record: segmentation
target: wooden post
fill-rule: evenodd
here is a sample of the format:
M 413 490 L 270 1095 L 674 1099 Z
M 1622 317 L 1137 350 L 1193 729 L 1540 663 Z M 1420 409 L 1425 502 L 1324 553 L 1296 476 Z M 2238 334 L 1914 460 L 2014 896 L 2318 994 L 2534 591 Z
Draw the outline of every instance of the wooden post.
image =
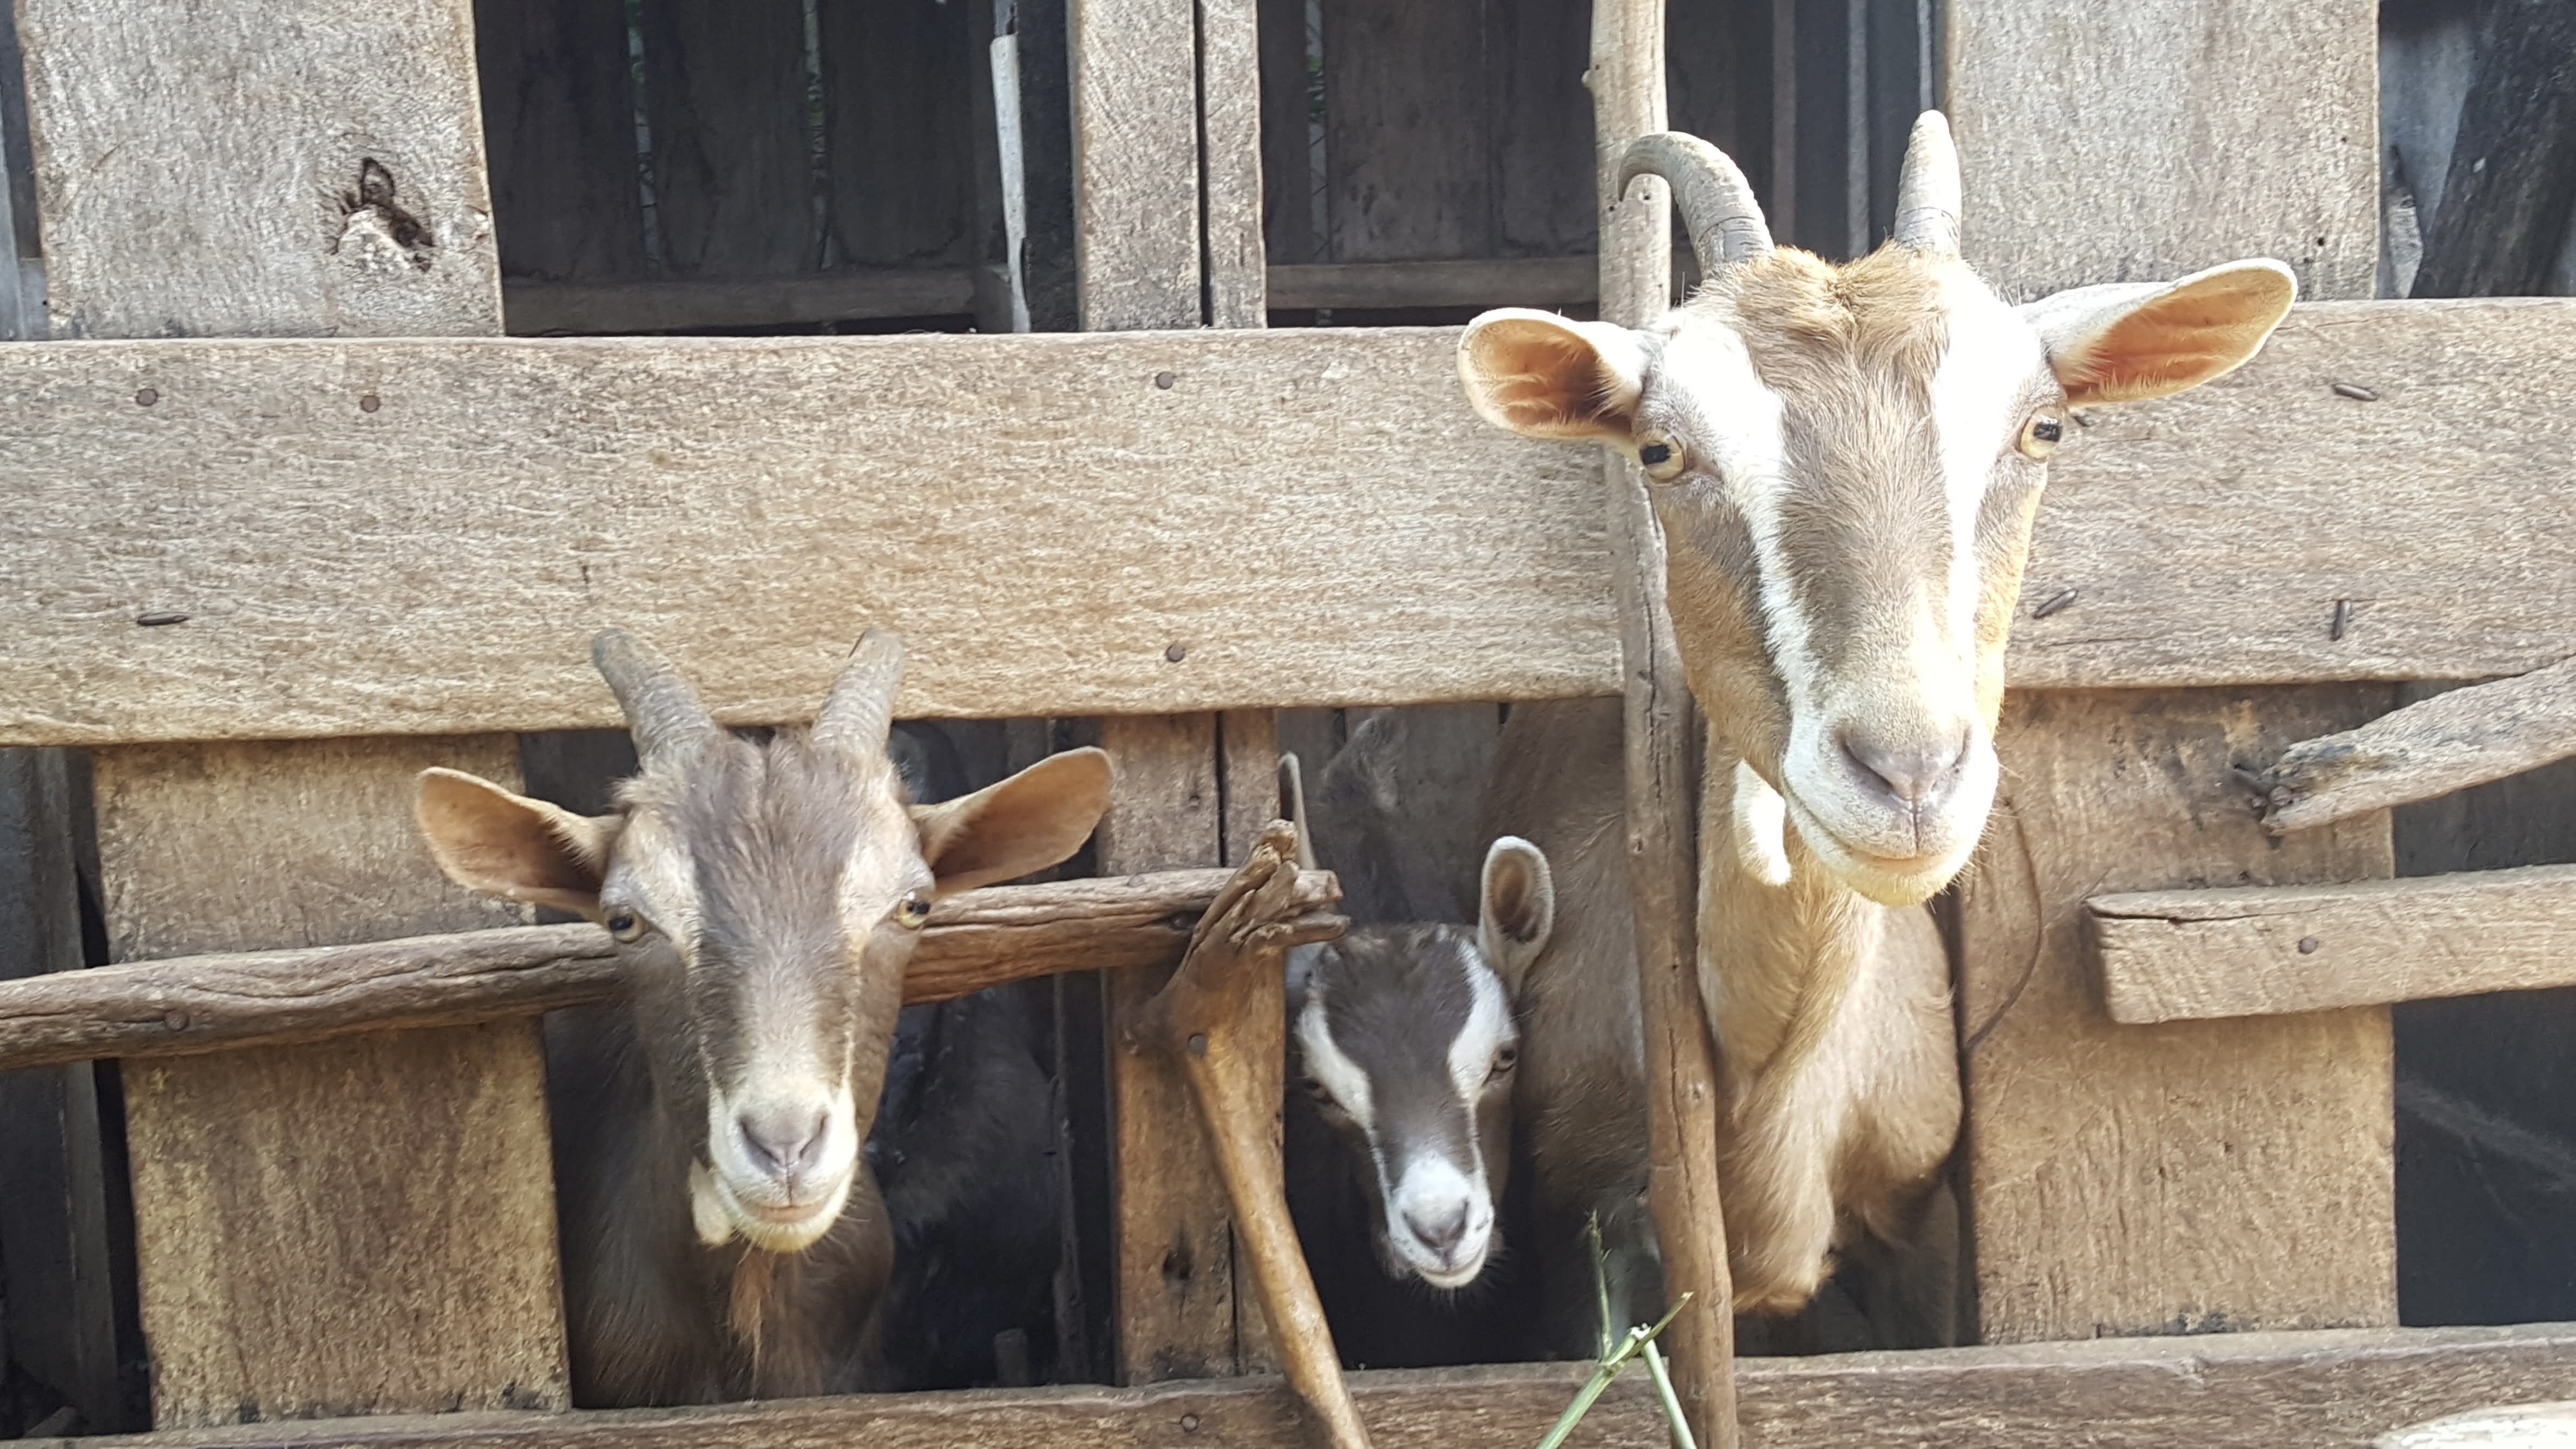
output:
M 534 1021 L 382 1035 L 322 1049 L 259 1050 L 154 1064 L 125 1076 L 143 1327 L 153 1356 L 154 1421 L 164 1428 L 339 1413 L 563 1406 L 567 1384 L 540 1054 Z M 54 336 L 497 334 L 500 304 L 467 3 L 413 0 L 312 15 L 293 27 L 256 2 L 174 8 L 141 0 L 18 0 Z M 94 758 L 104 905 L 114 954 L 340 942 L 510 920 L 443 882 L 410 835 L 410 774 L 433 762 L 517 780 L 514 737 L 101 749 Z M 195 615 L 179 627 L 220 631 L 232 599 L 154 597 L 125 605 Z
M 2234 771 L 2266 764 L 2292 741 L 2356 724 L 2390 704 L 2388 686 L 2014 694 L 1998 736 L 2004 777 L 1988 848 L 1962 887 L 1959 921 L 1962 1052 L 1969 1123 L 1966 1166 L 1979 1322 L 1987 1342 L 2395 1322 L 2390 1034 L 2384 1007 L 2258 1020 L 2113 1025 L 2087 977 L 2080 902 L 2101 891 L 2207 884 L 2277 884 L 2388 875 L 2392 864 L 2384 813 L 2276 842 L 2260 828 L 2260 802 Z M 2377 261 L 2375 7 L 2363 0 L 2297 7 L 2219 7 L 2155 0 L 2104 10 L 2076 26 L 2040 0 L 1952 0 L 1948 99 L 1964 165 L 1966 254 L 2016 298 L 2091 281 L 2176 276 L 2241 255 L 2272 255 L 2292 264 L 2308 299 L 2368 296 Z M 2034 555 L 2025 604 L 2087 583 Z M 2080 489 L 2053 490 L 2046 509 L 2088 507 Z
M 1675 1377 L 1687 1417 L 1701 1449 L 1733 1449 L 1737 1442 L 1731 1288 L 1717 1175 L 1720 1116 L 1712 1044 L 1698 989 L 1695 938 L 1698 872 L 1691 827 L 1696 796 L 1688 759 L 1693 710 L 1666 609 L 1663 541 L 1638 468 L 1619 451 L 1605 449 L 1604 467 L 1624 659 L 1628 863 L 1637 930 L 1650 1131 L 1649 1199 L 1661 1248 L 1667 1299 L 1693 1298 L 1668 1335 Z M 1617 184 L 1620 157 L 1630 139 L 1665 128 L 1662 0 L 1595 0 L 1589 81 L 1593 93 L 1601 217 L 1601 294 L 1603 319 L 1642 326 L 1667 306 L 1671 226 L 1668 188 L 1659 180 L 1641 181 L 1624 197 Z

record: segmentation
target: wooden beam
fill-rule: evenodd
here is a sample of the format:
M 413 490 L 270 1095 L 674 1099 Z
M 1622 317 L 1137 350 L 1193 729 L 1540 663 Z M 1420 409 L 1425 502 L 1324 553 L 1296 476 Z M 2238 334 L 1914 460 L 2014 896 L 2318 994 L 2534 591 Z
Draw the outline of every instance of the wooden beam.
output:
M 772 723 L 810 709 L 861 623 L 882 619 L 913 637 L 904 713 L 978 717 L 1603 695 L 1619 688 L 1595 451 L 1473 428 L 1455 391 L 1451 330 L 1308 330 L 1110 336 L 0 345 L 0 526 L 1 744 L 598 727 L 618 722 L 579 645 L 600 624 L 626 622 L 693 667 L 726 719 Z M 2017 688 L 2495 676 L 2559 663 L 2576 633 L 2576 533 L 2555 527 L 2576 463 L 2576 399 L 2546 357 L 2576 352 L 2576 301 L 2519 300 L 2302 306 L 2254 364 L 2214 386 L 2159 403 L 2100 410 L 2065 450 L 2041 513 L 2009 667 Z M 1241 609 L 1234 583 L 1268 580 L 1266 607 Z M 2336 381 L 2377 389 L 2376 403 L 2337 394 Z M 725 612 L 687 606 L 721 591 Z
M 1269 270 L 1269 306 L 1276 310 L 1526 306 L 1544 308 L 1587 306 L 1599 300 L 1598 261 L 1592 256 L 1274 265 Z
M 2392 712 L 2353 730 L 2295 744 L 2271 767 L 2266 827 L 2277 835 L 2318 826 L 2374 810 L 2430 799 L 2576 756 L 2576 658 L 2525 675 L 2447 692 Z
M 2424 298 L 2546 293 L 2576 205 L 2576 14 L 2554 0 L 2500 0 L 2475 7 L 2473 56 L 2437 206 L 2430 209 L 2411 295 Z
M 2130 1023 L 2293 1014 L 2420 999 L 2576 985 L 2576 865 L 2550 865 L 2343 884 L 2129 892 L 2095 896 L 2086 902 L 2106 1003 L 2113 1020 Z
M 1983 1449 L 2174 1449 L 2357 1449 L 2388 1429 L 2496 1403 L 2525 1402 L 2562 1394 L 2576 1369 L 2576 1325 L 2233 1334 L 1739 1361 L 1746 1443 L 1754 1449 L 1872 1449 L 1876 1446 L 1974 1444 Z M 755 1404 L 554 1414 L 471 1413 L 262 1425 L 146 1436 L 51 1441 L 51 1449 L 468 1449 L 733 1449 L 737 1446 L 865 1444 L 882 1449 L 1088 1449 L 1195 1440 L 1242 1449 L 1309 1449 L 1311 1432 L 1282 1381 L 1177 1382 L 1132 1389 L 1071 1386 L 1012 1391 L 842 1396 Z M 1358 1409 L 1382 1441 L 1439 1445 L 1446 1449 L 1514 1449 L 1536 1442 L 1573 1394 L 1588 1365 L 1553 1363 L 1349 1374 Z M 1582 1442 L 1610 1449 L 1660 1449 L 1671 1441 L 1645 1375 L 1633 1371 L 1617 1379 L 1586 1420 Z
M 1086 331 L 1192 327 L 1202 322 L 1202 272 L 1200 103 L 1193 0 L 1067 0 L 1074 166 L 1074 226 L 1080 325 Z
M 100 1058 L 142 1059 L 319 1041 L 360 1032 L 484 1022 L 618 999 L 624 986 L 611 941 L 587 923 L 478 930 L 318 948 L 221 953 L 156 960 L 0 982 L 0 1071 Z M 940 1001 L 1026 977 L 1101 967 L 1170 967 L 1178 962 L 1195 922 L 1226 878 L 1226 871 L 1212 869 L 980 889 L 937 903 L 906 977 L 906 1004 Z M 1301 901 L 1324 910 L 1339 895 L 1328 872 L 1301 878 Z

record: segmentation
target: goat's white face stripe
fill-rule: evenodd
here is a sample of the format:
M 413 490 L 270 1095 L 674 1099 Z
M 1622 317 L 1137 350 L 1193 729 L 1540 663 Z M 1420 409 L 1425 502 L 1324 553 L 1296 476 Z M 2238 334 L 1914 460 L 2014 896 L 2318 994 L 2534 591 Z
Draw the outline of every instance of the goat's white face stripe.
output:
M 1312 992 L 1297 1022 L 1297 1033 L 1307 1074 L 1324 1087 L 1344 1113 L 1350 1116 L 1377 1152 L 1372 1093 L 1366 1071 L 1341 1051 L 1331 1035 L 1322 991 Z
M 1973 663 L 1975 607 L 1980 592 L 1975 534 L 1981 505 L 2001 450 L 2014 445 L 2030 380 L 2046 365 L 2036 334 L 1982 284 L 1952 273 L 1943 278 L 1942 295 L 1948 315 L 1948 343 L 1930 389 L 1936 446 L 1945 479 L 1953 537 L 1947 621 L 1952 643 L 1962 661 Z
M 1741 338 L 1730 325 L 1695 322 L 1669 335 L 1661 353 L 1661 377 L 1696 411 L 1688 435 L 1710 455 L 1730 499 L 1747 524 L 1760 574 L 1760 599 L 1773 659 L 1794 708 L 1803 713 L 1821 700 L 1823 681 L 1780 545 L 1782 502 L 1791 487 L 1783 427 L 1785 404 L 1779 393 L 1762 381 Z
M 1495 1053 L 1515 1035 L 1510 1008 L 1501 983 L 1490 970 L 1473 965 L 1465 970 L 1474 998 L 1467 1020 L 1449 1046 L 1448 1060 L 1451 1076 L 1458 1089 L 1461 1107 L 1471 1121 L 1478 1100 L 1491 1073 Z

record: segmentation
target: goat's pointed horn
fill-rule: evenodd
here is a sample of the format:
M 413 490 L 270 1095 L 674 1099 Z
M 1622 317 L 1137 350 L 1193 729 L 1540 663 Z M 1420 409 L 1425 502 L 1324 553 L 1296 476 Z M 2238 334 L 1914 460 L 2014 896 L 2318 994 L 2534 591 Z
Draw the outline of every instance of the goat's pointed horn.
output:
M 1279 754 L 1278 784 L 1282 813 L 1296 828 L 1296 863 L 1300 869 L 1310 871 L 1319 870 L 1302 784 L 1302 763 L 1297 753 L 1284 751 Z
M 1900 174 L 1893 233 L 1895 241 L 1917 251 L 1939 255 L 1954 255 L 1959 253 L 1962 185 L 1959 163 L 1950 127 L 1941 111 L 1926 111 L 1920 116 L 1911 133 Z
M 859 638 L 818 715 L 812 732 L 815 742 L 831 748 L 865 753 L 882 750 L 887 744 L 904 658 L 902 637 L 881 627 L 870 627 Z
M 1643 175 L 1660 176 L 1670 184 L 1704 278 L 1723 266 L 1740 263 L 1773 250 L 1773 242 L 1758 201 L 1740 169 L 1725 153 L 1702 139 L 1679 132 L 1659 132 L 1632 140 L 1623 155 L 1617 183 L 1622 196 L 1633 179 Z
M 692 690 L 665 661 L 621 629 L 612 628 L 595 635 L 592 646 L 593 662 L 617 698 L 628 719 L 641 761 L 646 765 L 695 749 L 719 733 L 719 727 Z

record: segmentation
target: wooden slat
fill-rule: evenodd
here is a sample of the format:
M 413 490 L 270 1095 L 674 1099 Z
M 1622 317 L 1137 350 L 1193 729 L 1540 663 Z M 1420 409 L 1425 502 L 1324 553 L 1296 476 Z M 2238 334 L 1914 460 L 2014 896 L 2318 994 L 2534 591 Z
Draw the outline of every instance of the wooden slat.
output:
M 1196 0 L 1199 56 L 1199 97 L 1208 324 L 1220 328 L 1263 327 L 1268 307 L 1263 224 L 1262 80 L 1256 0 Z
M 2264 835 L 2230 763 L 2367 716 L 2376 707 L 2346 685 L 2254 693 L 2017 693 L 2008 697 L 1998 743 L 2005 770 L 1990 841 L 1961 888 L 1960 993 L 1978 1310 L 1986 1342 L 2125 1333 L 2389 1323 L 2395 1315 L 2388 1018 L 2383 1008 L 2145 1028 L 2112 1023 L 2096 1003 L 2083 903 L 2099 893 L 2214 878 L 2280 883 L 2388 874 L 2391 860 L 2384 814 L 2277 841 Z
M 1230 1210 L 1186 1083 L 1173 1063 L 1129 1044 L 1127 1034 L 1170 973 L 1169 967 L 1119 969 L 1104 977 L 1104 1029 L 1108 1043 L 1112 1186 L 1111 1252 L 1116 1379 L 1125 1384 L 1235 1372 L 1235 1304 Z M 1103 871 L 1167 870 L 1222 862 L 1224 826 L 1217 717 L 1202 714 L 1104 719 L 1099 740 L 1116 763 L 1117 781 L 1095 840 Z
M 2429 212 L 2411 295 L 2427 298 L 2550 292 L 2552 272 L 2562 253 L 2576 192 L 2576 69 L 2576 14 L 2552 0 L 2508 0 L 2475 7 L 2473 52 L 2451 143 L 2446 177 L 2415 177 L 2416 190 L 2440 198 Z
M 1746 1360 L 1738 1368 L 1747 1444 L 1756 1449 L 1839 1449 L 1972 1444 L 1984 1449 L 2174 1449 L 2363 1449 L 2377 1433 L 2449 1413 L 2561 1394 L 2576 1371 L 2576 1326 L 2558 1325 L 2232 1335 Z M 1084 1386 L 960 1394 L 862 1395 L 756 1404 L 545 1415 L 452 1414 L 355 1422 L 293 1423 L 142 1437 L 53 1441 L 57 1449 L 316 1449 L 327 1444 L 362 1449 L 608 1449 L 679 1449 L 866 1444 L 882 1449 L 1126 1449 L 1137 1444 L 1209 1442 L 1244 1449 L 1305 1449 L 1312 1441 L 1288 1389 L 1276 1379 L 1112 1389 Z M 1534 1364 L 1349 1375 L 1360 1412 L 1380 1441 L 1471 1449 L 1513 1449 L 1536 1442 L 1574 1393 L 1585 1364 Z M 1660 1449 L 1671 1440 L 1644 1373 L 1620 1377 L 1587 1417 L 1577 1442 L 1609 1449 Z
M 2051 0 L 1954 0 L 1947 6 L 1949 107 L 1964 164 L 1965 251 L 2015 301 L 2067 286 L 2178 276 L 2239 255 L 2271 255 L 2292 265 L 2308 297 L 2372 296 L 2378 256 L 2377 5 L 2371 0 L 2331 0 L 2291 6 L 2211 5 L 2191 0 L 2150 0 L 2091 13 L 2079 25 Z
M 1618 681 L 1591 453 L 1524 443 L 1471 424 L 1455 391 L 1449 330 L 1378 329 L 1240 334 L 539 342 L 183 342 L 0 346 L 0 552 L 17 564 L 0 582 L 0 744 L 588 727 L 616 721 L 578 646 L 601 622 L 628 622 L 692 664 L 728 719 L 777 720 L 810 708 L 861 622 L 884 618 L 915 638 L 904 712 L 978 717 L 1609 694 Z M 2041 515 L 2009 668 L 2020 688 L 2513 675 L 2560 661 L 2576 631 L 2576 533 L 2556 527 L 2576 450 L 2576 409 L 2549 357 L 2576 350 L 2576 302 L 2533 300 L 2304 306 L 2253 365 L 2209 388 L 2161 403 L 2104 410 L 2063 454 Z M 133 620 L 155 609 L 190 613 L 187 625 L 137 633 Z M 1243 609 L 1230 590 L 1248 576 L 1272 586 L 1261 609 Z M 2338 396 L 2331 383 L 2358 379 L 2379 402 Z
M 964 314 L 973 305 L 974 273 L 970 267 L 845 269 L 811 275 L 733 280 L 665 280 L 589 283 L 510 282 L 505 288 L 511 333 L 519 336 L 611 334 Z
M 2107 1006 L 2113 1019 L 2129 1023 L 2301 1013 L 2437 997 L 2576 985 L 2576 865 L 2554 865 L 2342 884 L 2113 893 L 2087 901 Z
M 1589 7 L 1557 0 L 1486 0 L 1484 119 L 1494 138 L 1493 251 L 1514 258 L 1546 258 L 1593 253 L 1597 242 L 1595 151 L 1592 127 L 1593 98 L 1586 90 Z M 1409 133 L 1400 129 L 1380 144 L 1409 145 Z
M 812 167 L 806 126 L 808 97 L 803 9 L 798 0 L 750 0 L 719 6 L 692 0 L 640 0 L 645 105 L 651 139 L 652 175 L 662 262 L 672 274 L 726 277 L 764 276 L 810 271 L 818 258 Z
M 565 283 L 636 277 L 646 266 L 625 0 L 479 0 L 475 15 L 475 39 L 503 269 L 509 276 Z M 516 315 L 521 300 L 514 289 L 505 295 L 512 330 L 541 332 Z
M 0 1071 L 97 1058 L 159 1058 L 322 1040 L 382 1029 L 469 1024 L 618 999 L 624 989 L 611 942 L 593 925 L 573 924 L 477 930 L 293 950 L 214 953 L 74 971 L 0 984 Z M 942 1001 L 1009 981 L 1076 969 L 1176 966 L 1194 924 L 1227 876 L 1214 869 L 983 889 L 938 903 L 906 976 L 906 1003 Z M 1304 877 L 1302 899 L 1324 909 L 1337 893 L 1328 873 Z
M 860 5 L 826 4 L 816 7 L 829 175 L 828 216 L 836 266 L 961 265 L 983 261 L 985 238 L 976 233 L 976 76 L 989 70 L 984 34 L 976 35 L 977 8 L 949 0 L 880 0 Z M 877 315 L 911 315 L 964 310 L 961 306 Z
M 1193 0 L 1068 0 L 1068 42 L 1071 54 L 1075 246 L 1081 328 L 1086 331 L 1192 327 L 1202 321 L 1198 73 L 1195 57 Z
M 483 162 L 469 0 L 415 0 L 313 9 L 295 17 L 292 44 L 280 43 L 278 12 L 262 4 L 182 5 L 149 0 L 17 0 L 50 311 L 55 336 L 472 335 L 499 331 L 498 269 Z M 368 159 L 391 180 L 394 204 L 421 230 L 355 211 Z M 360 78 L 347 86 L 315 83 L 330 76 Z
M 1486 23 L 1490 0 L 1321 0 L 1330 260 L 1353 262 L 1487 257 L 1494 254 L 1494 128 L 1487 124 Z
M 1283 816 L 1277 785 L 1279 742 L 1276 713 L 1268 711 L 1234 711 L 1219 717 L 1219 764 L 1222 801 L 1221 842 L 1224 866 L 1238 869 L 1248 857 L 1252 844 L 1269 822 Z M 1251 1061 L 1260 1100 L 1277 1104 L 1283 1100 L 1286 1047 L 1285 975 L 1258 981 L 1248 993 L 1244 1010 L 1250 1018 L 1277 1023 L 1277 1029 L 1238 1045 L 1237 1052 Z M 1233 1281 L 1245 1287 L 1236 1294 L 1234 1323 L 1237 1373 L 1279 1373 L 1281 1364 L 1261 1308 L 1248 1250 L 1239 1239 L 1232 1243 Z M 1268 1124 L 1270 1152 L 1283 1151 L 1282 1120 L 1275 1107 Z
M 2576 658 L 2526 675 L 2442 693 L 2374 720 L 2356 730 L 2296 744 L 2267 772 L 2271 787 L 2265 825 L 2278 835 L 2373 810 L 2429 799 L 2547 765 L 2576 754 Z
M 1269 306 L 1278 310 L 1415 308 L 1469 306 L 1573 307 L 1592 304 L 1598 299 L 1598 262 L 1588 256 L 1426 261 L 1356 262 L 1273 266 L 1269 272 Z

